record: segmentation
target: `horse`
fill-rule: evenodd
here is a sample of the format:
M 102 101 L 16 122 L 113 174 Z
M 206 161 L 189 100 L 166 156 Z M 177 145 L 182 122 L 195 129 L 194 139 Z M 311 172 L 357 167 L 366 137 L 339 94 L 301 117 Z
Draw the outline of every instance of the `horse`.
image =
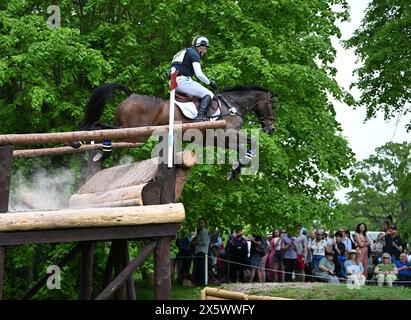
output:
M 169 121 L 169 100 L 156 97 L 133 93 L 125 86 L 118 84 L 103 84 L 94 90 L 87 105 L 83 129 L 90 130 L 112 128 L 111 126 L 100 124 L 99 120 L 103 112 L 106 102 L 113 95 L 116 90 L 121 90 L 127 94 L 127 98 L 118 105 L 115 115 L 114 127 L 121 128 L 167 125 Z M 269 90 L 259 86 L 238 86 L 222 90 L 215 94 L 214 98 L 218 103 L 220 114 L 217 118 L 226 120 L 226 129 L 231 129 L 239 136 L 243 135 L 238 131 L 242 126 L 244 117 L 247 113 L 252 111 L 258 118 L 262 127 L 263 132 L 270 134 L 275 130 L 275 120 L 274 115 L 276 94 Z M 192 119 L 187 118 L 177 106 L 174 106 L 175 122 L 186 123 L 193 122 Z M 234 178 L 240 171 L 242 162 L 238 161 L 233 165 L 233 169 L 229 175 L 229 179 Z M 250 139 L 246 137 L 248 146 L 248 150 L 247 154 L 250 155 L 254 153 Z M 133 139 L 133 142 L 144 142 L 149 138 L 145 137 Z M 226 145 L 226 148 L 234 149 L 238 149 L 238 145 Z M 71 144 L 74 148 L 78 145 Z

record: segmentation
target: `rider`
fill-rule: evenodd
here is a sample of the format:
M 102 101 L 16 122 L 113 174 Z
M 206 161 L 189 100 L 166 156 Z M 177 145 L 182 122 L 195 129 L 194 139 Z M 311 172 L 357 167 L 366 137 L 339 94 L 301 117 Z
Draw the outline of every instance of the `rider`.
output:
M 206 52 L 209 46 L 209 40 L 203 36 L 196 36 L 193 40 L 192 47 L 181 50 L 174 56 L 170 66 L 173 67 L 178 71 L 177 79 L 178 91 L 193 96 L 197 96 L 201 98 L 201 102 L 197 116 L 192 120 L 195 122 L 203 121 L 206 115 L 214 94 L 209 90 L 199 83 L 193 80 L 192 77 L 195 74 L 197 78 L 214 89 L 218 88 L 217 84 L 213 81 L 207 78 L 202 71 L 200 61 Z

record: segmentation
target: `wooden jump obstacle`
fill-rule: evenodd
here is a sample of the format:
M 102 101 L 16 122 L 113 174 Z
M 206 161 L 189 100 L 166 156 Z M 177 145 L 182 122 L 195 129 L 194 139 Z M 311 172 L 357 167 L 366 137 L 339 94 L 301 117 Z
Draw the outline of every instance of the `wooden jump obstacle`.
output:
M 69 253 L 56 264 L 61 267 L 77 254 L 81 253 L 80 284 L 80 299 L 92 299 L 93 259 L 93 250 L 95 241 L 112 241 L 106 265 L 102 290 L 94 299 L 109 299 L 113 294 L 116 299 L 135 299 L 136 295 L 132 275 L 150 253 L 154 253 L 154 299 L 170 299 L 171 287 L 170 252 L 170 244 L 185 216 L 184 207 L 176 201 L 181 193 L 190 168 L 195 164 L 195 158 L 191 152 L 179 155 L 181 164 L 170 168 L 165 164 L 159 164 L 157 159 L 150 159 L 140 162 L 101 170 L 85 183 L 70 200 L 71 208 L 57 211 L 36 211 L 13 213 L 7 213 L 9 197 L 13 144 L 59 143 L 82 140 L 122 139 L 148 135 L 157 130 L 167 130 L 168 126 L 102 130 L 79 132 L 18 135 L 0 135 L 0 214 L 0 228 L 0 300 L 3 296 L 5 247 L 31 243 L 79 242 Z M 175 130 L 218 128 L 225 128 L 225 121 L 207 122 L 175 125 Z M 131 261 L 128 252 L 127 240 L 149 240 L 136 258 Z M 46 283 L 48 275 L 44 275 L 22 298 L 29 299 Z M 48 155 L 46 150 L 40 155 Z M 39 155 L 31 151 L 32 156 Z

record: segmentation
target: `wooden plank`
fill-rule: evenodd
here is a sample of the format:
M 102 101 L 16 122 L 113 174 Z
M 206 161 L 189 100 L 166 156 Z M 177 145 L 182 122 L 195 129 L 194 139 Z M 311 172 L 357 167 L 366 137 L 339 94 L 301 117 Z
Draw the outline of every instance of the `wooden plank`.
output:
M 12 158 L 13 150 L 13 146 L 0 146 L 0 213 L 4 213 L 8 211 L 9 197 L 10 188 L 11 170 Z
M 31 299 L 34 294 L 45 285 L 50 274 L 46 274 L 38 280 L 34 286 L 29 289 L 27 293 L 23 296 L 22 300 L 26 300 Z M 81 249 L 81 245 L 77 244 L 73 249 L 56 264 L 60 269 L 67 264 L 67 262 L 71 260 Z
M 70 146 L 49 148 L 34 149 L 14 150 L 13 154 L 13 158 L 21 158 L 38 157 L 59 155 L 70 154 L 74 154 L 81 153 L 93 150 L 100 150 L 104 147 L 99 143 L 97 144 L 83 144 L 80 148 L 76 149 Z M 112 143 L 112 149 L 127 148 L 134 148 L 139 147 L 143 143 L 133 143 L 120 142 L 116 143 Z
M 112 167 L 100 171 L 93 176 L 78 190 L 77 194 L 86 194 L 100 192 L 105 192 L 116 189 L 139 185 L 146 183 L 152 179 L 157 175 L 157 169 L 158 159 L 154 158 L 139 162 Z
M 164 125 L 162 126 L 150 126 L 133 128 L 111 129 L 87 131 L 62 132 L 56 133 L 43 133 L 21 134 L 16 134 L 0 135 L 0 145 L 32 144 L 53 143 L 63 143 L 77 141 L 92 141 L 90 140 L 99 141 L 110 139 L 115 140 L 117 139 L 139 137 L 148 137 L 155 131 L 168 131 L 168 125 Z M 218 121 L 212 121 L 192 123 L 175 124 L 174 129 L 184 131 L 190 129 L 197 129 L 202 130 L 220 128 L 225 128 L 226 124 L 225 120 L 220 120 Z
M 159 300 L 171 300 L 171 278 L 170 255 L 170 237 L 161 237 L 157 242 L 156 248 L 154 252 L 154 299 Z
M 62 230 L 47 230 L 35 231 L 13 232 L 0 232 L 0 246 L 5 246 L 25 244 L 40 243 L 74 242 L 81 241 L 101 241 L 115 239 L 148 239 L 153 237 L 153 235 L 160 237 L 163 236 L 175 236 L 180 225 L 179 223 L 173 224 L 144 225 L 115 227 L 95 228 L 68 229 Z
M 185 213 L 184 206 L 180 203 L 170 203 L 170 204 L 146 206 L 123 207 L 115 208 L 91 208 L 39 211 L 22 212 L 0 215 L 0 231 L 6 232 L 17 231 L 26 231 L 75 228 L 100 227 L 150 224 L 173 223 L 178 223 L 183 221 L 185 217 Z
M 112 241 L 110 246 L 109 255 L 106 262 L 106 265 L 103 278 L 102 290 L 112 281 L 114 264 L 115 246 L 112 244 L 116 242 L 114 241 Z
M 81 242 L 81 250 L 82 254 L 80 274 L 80 300 L 92 300 L 92 291 L 93 273 L 94 251 L 94 242 Z
M 139 266 L 143 264 L 147 256 L 155 249 L 156 245 L 156 240 L 147 245 L 133 261 L 129 264 L 127 266 L 107 287 L 97 296 L 96 300 L 105 300 L 109 298 L 117 289 L 117 288 L 127 280 Z

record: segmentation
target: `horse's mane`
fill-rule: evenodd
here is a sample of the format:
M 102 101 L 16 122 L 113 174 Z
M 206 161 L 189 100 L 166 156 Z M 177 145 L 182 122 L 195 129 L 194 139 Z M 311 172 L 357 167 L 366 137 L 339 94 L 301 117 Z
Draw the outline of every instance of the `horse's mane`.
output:
M 272 91 L 263 87 L 259 86 L 258 86 L 252 85 L 254 86 L 237 86 L 226 88 L 225 88 L 220 92 L 238 91 L 248 91 L 253 90 L 267 92 L 273 93 Z

